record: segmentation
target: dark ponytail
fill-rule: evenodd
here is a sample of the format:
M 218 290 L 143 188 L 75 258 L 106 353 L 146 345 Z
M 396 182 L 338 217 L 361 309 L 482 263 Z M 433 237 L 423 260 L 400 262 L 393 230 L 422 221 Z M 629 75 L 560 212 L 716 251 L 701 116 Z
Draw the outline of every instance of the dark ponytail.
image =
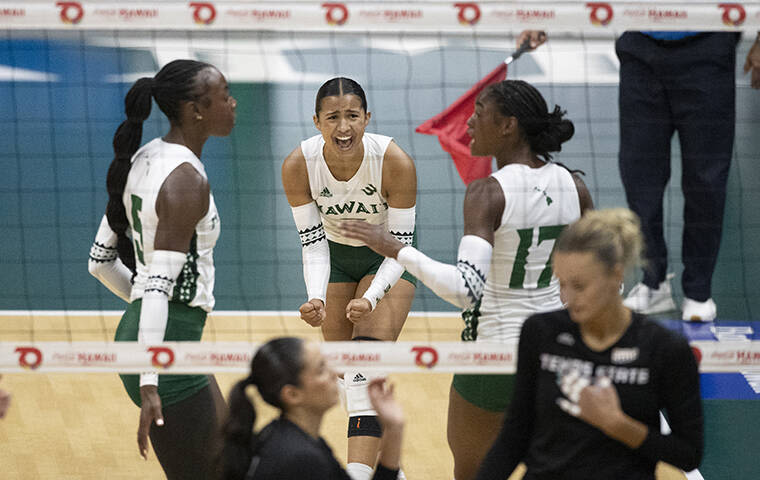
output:
M 125 106 L 126 120 L 121 123 L 114 134 L 113 141 L 114 156 L 108 171 L 106 183 L 108 194 L 108 202 L 106 214 L 109 225 L 118 236 L 117 249 L 121 261 L 134 273 L 136 269 L 133 245 L 127 234 L 129 223 L 122 198 L 131 164 L 131 158 L 140 146 L 142 138 L 143 123 L 150 115 L 152 97 L 159 107 L 173 124 L 179 123 L 180 102 L 200 99 L 207 90 L 206 78 L 198 78 L 198 74 L 208 68 L 214 68 L 209 64 L 192 60 L 176 60 L 165 65 L 154 78 L 145 77 L 138 80 L 130 89 L 125 98 Z
M 506 80 L 488 87 L 484 95 L 495 103 L 502 115 L 516 117 L 526 140 L 534 153 L 548 161 L 552 159 L 551 152 L 560 152 L 562 144 L 574 136 L 574 124 L 563 116 L 567 113 L 557 106 L 549 113 L 545 100 L 538 90 L 528 83 L 520 80 Z
M 247 386 L 253 384 L 250 376 L 235 384 L 228 395 L 229 415 L 224 428 L 224 444 L 222 452 L 224 479 L 243 479 L 248 469 L 252 456 L 252 448 L 254 437 L 253 427 L 256 420 L 256 412 L 253 404 L 249 399 L 245 391 Z
M 111 228 L 118 235 L 117 249 L 119 256 L 124 264 L 134 273 L 136 268 L 132 243 L 126 234 L 129 225 L 122 197 L 131 165 L 131 157 L 138 150 L 142 138 L 143 122 L 150 115 L 152 94 L 154 79 L 145 77 L 138 80 L 130 89 L 125 98 L 125 110 L 127 119 L 119 125 L 113 138 L 114 158 L 109 168 L 106 182 L 108 194 L 108 203 L 106 211 L 108 222 Z
M 246 386 L 256 385 L 263 400 L 279 409 L 283 408 L 281 401 L 280 392 L 285 385 L 300 385 L 300 376 L 304 366 L 303 340 L 292 337 L 284 337 L 271 340 L 260 347 L 251 362 L 251 372 L 248 377 L 235 384 L 228 397 L 229 409 L 228 419 L 224 427 L 224 445 L 221 458 L 224 480 L 244 479 L 256 449 L 257 437 L 253 430 L 257 415 L 253 404 L 245 393 Z

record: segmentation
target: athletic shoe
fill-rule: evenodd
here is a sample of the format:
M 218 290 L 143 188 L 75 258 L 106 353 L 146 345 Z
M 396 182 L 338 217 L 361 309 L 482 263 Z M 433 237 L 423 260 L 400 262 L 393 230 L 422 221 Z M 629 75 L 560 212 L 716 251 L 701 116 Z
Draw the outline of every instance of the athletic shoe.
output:
M 670 282 L 674 275 L 670 273 L 657 289 L 653 289 L 642 283 L 639 283 L 633 287 L 624 301 L 623 304 L 630 309 L 643 314 L 656 314 L 676 310 L 676 306 L 673 300 Z
M 715 319 L 717 312 L 716 304 L 711 298 L 703 302 L 701 302 L 691 299 L 685 297 L 682 304 L 682 318 L 684 321 L 697 322 L 710 322 Z

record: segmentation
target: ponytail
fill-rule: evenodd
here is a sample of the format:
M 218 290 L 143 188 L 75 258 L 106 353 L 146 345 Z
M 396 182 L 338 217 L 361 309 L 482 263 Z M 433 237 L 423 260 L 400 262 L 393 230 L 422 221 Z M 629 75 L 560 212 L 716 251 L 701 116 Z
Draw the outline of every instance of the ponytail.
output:
M 228 480 L 244 478 L 250 464 L 253 454 L 252 446 L 254 442 L 255 436 L 253 429 L 256 419 L 255 407 L 246 394 L 245 390 L 247 386 L 252 384 L 252 377 L 249 377 L 235 384 L 228 395 L 229 411 L 228 418 L 223 430 L 225 440 L 221 457 L 223 478 Z
M 556 105 L 551 113 L 542 95 L 535 87 L 522 80 L 507 80 L 488 86 L 485 95 L 494 102 L 501 114 L 507 117 L 512 116 L 517 118 L 520 128 L 531 149 L 537 156 L 542 157 L 547 161 L 552 161 L 552 152 L 561 152 L 561 145 L 574 136 L 574 126 L 572 122 L 564 117 L 566 112 Z
M 224 437 L 224 445 L 220 459 L 224 480 L 243 480 L 256 451 L 255 445 L 258 435 L 253 432 L 256 416 L 255 408 L 246 395 L 245 390 L 248 385 L 255 385 L 264 401 L 277 408 L 283 410 L 280 394 L 283 387 L 288 384 L 300 386 L 300 376 L 304 367 L 304 341 L 294 337 L 281 337 L 269 341 L 261 346 L 252 359 L 250 376 L 235 384 L 228 397 L 229 407 L 229 417 L 223 429 Z
M 136 269 L 134 251 L 131 241 L 126 233 L 129 226 L 126 212 L 122 198 L 131 164 L 131 158 L 140 146 L 144 120 L 148 118 L 151 108 L 152 91 L 154 82 L 152 78 L 145 77 L 138 80 L 130 89 L 125 98 L 125 110 L 127 119 L 120 124 L 115 133 L 113 139 L 114 158 L 109 168 L 106 181 L 108 194 L 108 202 L 106 214 L 110 228 L 117 234 L 117 251 L 123 263 L 134 273 Z

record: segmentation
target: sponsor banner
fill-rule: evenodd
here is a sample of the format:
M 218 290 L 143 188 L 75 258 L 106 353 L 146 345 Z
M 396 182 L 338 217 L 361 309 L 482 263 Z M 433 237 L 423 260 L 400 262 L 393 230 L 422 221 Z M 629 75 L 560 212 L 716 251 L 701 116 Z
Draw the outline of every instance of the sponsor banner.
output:
M 148 371 L 157 371 L 162 374 L 229 372 L 244 374 L 249 370 L 252 357 L 259 344 L 242 342 L 169 342 L 149 347 L 135 342 L 104 343 L 100 342 L 52 342 L 22 343 L 0 342 L 0 373 L 39 372 L 69 372 L 73 373 L 96 372 L 138 373 Z M 433 343 L 405 342 L 328 342 L 319 344 L 331 367 L 338 371 L 358 369 L 369 372 L 491 373 L 514 373 L 516 365 L 516 343 L 438 342 Z M 744 372 L 760 367 L 760 341 L 695 341 L 690 343 L 702 373 Z
M 760 367 L 760 342 L 756 341 L 731 341 L 725 342 L 695 341 L 690 343 L 695 356 L 699 363 L 700 371 L 704 373 L 733 373 L 745 371 L 749 368 L 756 367 Z
M 554 2 L 452 1 L 392 2 L 342 1 L 178 1 L 168 0 L 160 2 L 130 1 L 119 2 L 34 0 L 17 0 L 0 2 L 0 28 L 91 29 L 127 30 L 142 29 L 183 30 L 192 29 L 309 31 L 412 32 L 479 32 L 502 33 L 529 28 L 551 29 L 581 32 L 640 30 L 760 30 L 760 2 L 626 2 L 568 1 Z

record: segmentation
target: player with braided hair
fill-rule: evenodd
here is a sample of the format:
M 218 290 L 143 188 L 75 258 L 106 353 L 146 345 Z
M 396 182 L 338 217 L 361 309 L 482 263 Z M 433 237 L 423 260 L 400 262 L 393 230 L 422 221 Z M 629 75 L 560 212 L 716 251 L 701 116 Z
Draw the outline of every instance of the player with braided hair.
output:
M 464 309 L 465 329 L 462 335 L 463 340 L 501 342 L 517 339 L 524 319 L 535 312 L 560 308 L 559 285 L 552 273 L 550 257 L 555 240 L 566 225 L 578 219 L 585 210 L 593 207 L 587 187 L 578 176 L 552 161 L 552 152 L 560 151 L 562 143 L 572 138 L 575 129 L 558 106 L 550 112 L 539 91 L 524 81 L 508 80 L 488 86 L 476 100 L 474 113 L 468 121 L 471 153 L 478 156 L 494 156 L 499 170 L 486 178 L 475 180 L 468 185 L 464 201 L 464 236 L 460 242 L 456 266 L 441 263 L 431 259 L 413 247 L 404 245 L 378 228 L 358 222 L 345 222 L 343 231 L 346 236 L 360 240 L 380 254 L 395 259 L 442 298 Z M 455 375 L 450 392 L 448 424 L 448 442 L 454 456 L 456 480 L 474 479 L 478 467 L 498 432 L 498 426 L 510 401 L 513 375 Z
M 213 309 L 214 267 L 212 253 L 220 231 L 219 218 L 201 156 L 202 149 L 209 136 L 228 136 L 234 125 L 236 103 L 222 74 L 210 64 L 191 60 L 176 60 L 167 64 L 153 77 L 140 78 L 131 88 L 125 98 L 126 119 L 118 128 L 113 138 L 114 157 L 107 175 L 109 203 L 90 253 L 89 271 L 114 293 L 129 303 L 116 331 L 115 341 L 138 341 L 148 345 L 171 341 L 200 341 L 207 314 Z M 154 371 L 138 375 L 120 375 L 130 397 L 141 409 L 138 433 L 138 445 L 142 456 L 147 457 L 148 437 L 168 479 L 215 478 L 215 456 L 220 443 L 218 432 L 225 409 L 223 398 L 213 377 L 202 375 L 176 375 L 160 376 Z M 167 134 L 140 147 L 143 124 L 150 114 L 153 99 L 169 120 L 170 128 Z

